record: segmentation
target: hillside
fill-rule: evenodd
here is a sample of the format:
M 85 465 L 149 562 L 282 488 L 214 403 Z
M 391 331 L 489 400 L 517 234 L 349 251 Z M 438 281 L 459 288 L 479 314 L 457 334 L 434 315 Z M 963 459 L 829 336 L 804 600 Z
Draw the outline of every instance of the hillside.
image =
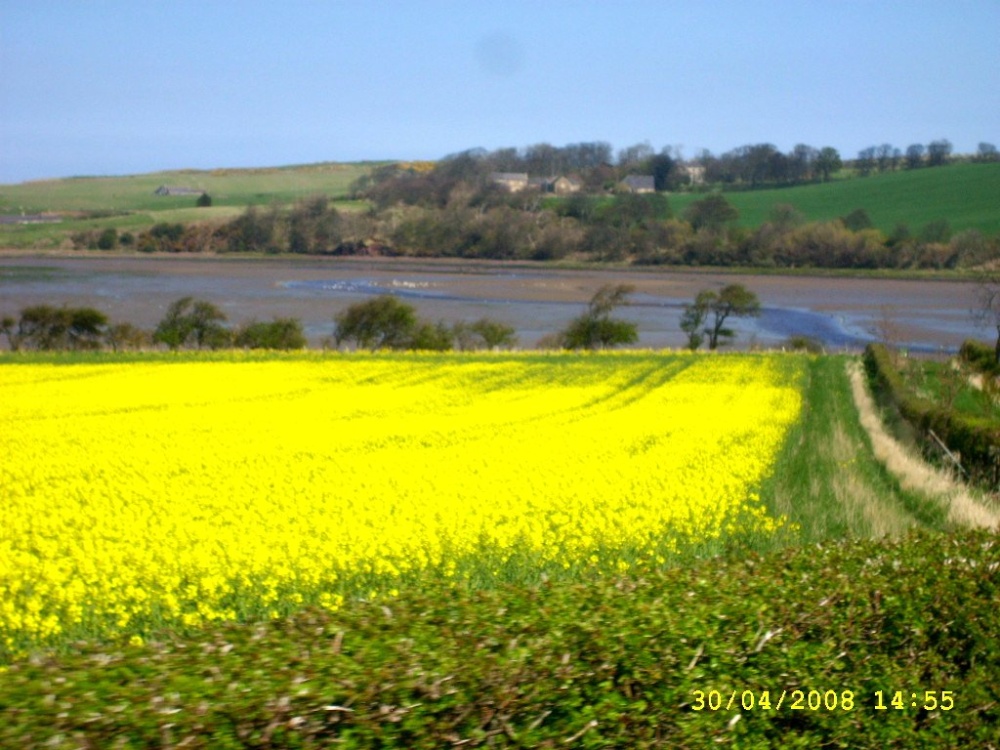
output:
M 193 206 L 194 198 L 190 196 L 159 196 L 154 193 L 159 186 L 187 188 L 210 193 L 214 206 L 246 206 L 252 204 L 287 203 L 301 197 L 321 192 L 335 198 L 345 197 L 352 182 L 370 169 L 373 163 L 323 163 L 319 164 L 257 169 L 178 170 L 116 177 L 79 177 L 27 182 L 14 185 L 0 185 L 0 214 L 76 211 L 161 211 Z
M 248 205 L 289 204 L 300 198 L 322 193 L 341 201 L 346 198 L 350 185 L 360 176 L 370 170 L 374 163 L 323 163 L 310 165 L 254 169 L 180 170 L 114 177 L 74 177 L 0 186 L 0 215 L 58 214 L 72 217 L 55 224 L 0 224 L 0 247 L 56 247 L 72 232 L 114 227 L 120 231 L 140 232 L 159 222 L 188 222 L 232 219 Z M 154 192 L 161 186 L 206 191 L 213 199 L 211 208 L 195 208 L 197 195 L 161 196 Z M 348 202 L 337 207 L 351 207 Z
M 824 184 L 741 192 L 726 192 L 726 199 L 740 211 L 740 226 L 756 227 L 763 223 L 776 204 L 791 204 L 810 220 L 829 220 L 844 216 L 859 208 L 865 208 L 876 227 L 888 234 L 899 224 L 906 224 L 914 231 L 932 221 L 943 219 L 948 221 L 952 230 L 977 229 L 988 234 L 1000 233 L 1000 163 L 978 164 L 968 163 L 936 168 L 929 168 L 835 181 Z M 688 205 L 703 196 L 696 194 L 672 194 L 669 199 L 676 214 L 681 214 Z
M 343 164 L 331 163 L 255 169 L 183 170 L 117 177 L 77 177 L 0 186 L 0 216 L 55 215 L 60 219 L 53 223 L 0 222 L 0 247 L 50 249 L 71 247 L 70 238 L 77 233 L 95 234 L 112 227 L 120 233 L 139 234 L 162 222 L 190 225 L 206 221 L 220 223 L 235 219 L 248 205 L 287 206 L 301 198 L 322 193 L 330 197 L 338 210 L 355 210 L 369 204 L 346 199 L 352 183 L 379 165 L 375 162 Z M 929 168 L 784 188 L 725 192 L 726 199 L 739 210 L 739 225 L 753 229 L 765 222 L 776 204 L 791 204 L 810 221 L 832 220 L 863 208 L 877 228 L 887 235 L 903 224 L 915 235 L 930 222 L 945 220 L 952 234 L 974 228 L 990 236 L 1000 235 L 1000 164 L 962 163 L 940 168 Z M 489 249 L 455 250 L 451 245 L 439 249 L 424 235 L 411 237 L 421 253 L 494 256 Z M 531 252 L 515 239 L 514 257 L 558 258 L 575 251 L 578 240 L 567 239 L 558 251 Z M 155 193 L 160 186 L 207 192 L 213 200 L 210 208 L 196 208 L 197 193 L 164 197 Z M 667 195 L 674 214 L 680 217 L 691 203 L 704 197 L 703 193 L 672 193 Z M 698 257 L 690 264 L 733 265 L 736 259 Z M 936 267 L 948 265 L 947 259 L 906 261 Z M 542 204 L 555 209 L 564 199 L 553 196 Z M 372 236 L 368 227 L 355 240 L 366 240 Z M 384 244 L 395 245 L 398 238 L 380 237 Z M 509 219 L 501 219 L 505 233 L 512 230 Z M 608 249 L 607 241 L 598 238 L 597 247 Z M 615 252 L 602 252 L 605 260 L 617 257 Z M 603 205 L 612 199 L 603 196 L 596 201 Z M 533 228 L 537 218 L 524 217 Z M 406 255 L 414 249 L 395 248 Z M 483 234 L 481 226 L 476 228 L 476 237 Z M 397 227 L 394 218 L 386 226 Z M 673 247 L 681 256 L 687 251 Z

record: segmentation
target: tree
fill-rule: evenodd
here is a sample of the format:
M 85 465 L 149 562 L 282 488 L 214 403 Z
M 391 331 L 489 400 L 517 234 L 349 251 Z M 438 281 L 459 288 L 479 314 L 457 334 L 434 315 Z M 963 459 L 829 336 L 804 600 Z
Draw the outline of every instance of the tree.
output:
M 928 162 L 928 166 L 941 166 L 947 164 L 953 148 L 951 143 L 946 139 L 941 139 L 932 142 L 927 146 Z
M 112 325 L 107 328 L 104 335 L 104 342 L 115 352 L 127 349 L 139 349 L 147 345 L 151 339 L 149 332 L 138 328 L 130 323 L 125 322 Z
M 978 144 L 977 154 L 975 158 L 976 161 L 981 162 L 988 163 L 1000 161 L 1000 153 L 994 144 L 986 142 L 982 142 Z
M 698 349 L 704 341 L 704 323 L 707 317 L 710 301 L 708 296 L 713 292 L 703 291 L 697 295 L 693 304 L 685 306 L 680 325 L 688 338 L 688 347 L 693 351 Z
M 629 228 L 642 223 L 654 220 L 665 220 L 671 217 L 671 210 L 667 196 L 660 194 L 650 194 L 620 193 L 600 211 L 599 218 L 604 222 L 622 228 Z
M 275 208 L 262 216 L 254 206 L 249 206 L 241 216 L 226 225 L 228 249 L 232 252 L 261 252 L 270 249 L 274 239 L 277 220 L 277 212 Z
M 771 225 L 781 231 L 786 231 L 802 224 L 805 220 L 805 216 L 791 204 L 775 204 L 769 214 L 768 219 Z
M 380 349 L 404 349 L 409 347 L 418 325 L 416 313 L 413 307 L 402 302 L 390 295 L 380 295 L 369 300 L 351 305 L 335 317 L 336 326 L 334 338 L 338 347 L 344 342 L 354 342 L 357 347 L 370 349 L 374 351 Z
M 484 317 L 470 324 L 463 321 L 456 323 L 453 327 L 452 332 L 454 341 L 460 350 L 493 349 L 510 348 L 516 345 L 517 341 L 516 331 L 512 326 Z
M 65 347 L 65 337 L 68 324 L 67 316 L 58 309 L 47 305 L 36 305 L 22 309 L 16 334 L 17 346 L 12 348 L 19 348 L 23 346 L 45 350 L 61 348 Z
M 654 178 L 654 186 L 656 191 L 665 191 L 671 188 L 671 178 L 676 166 L 676 162 L 665 149 L 661 153 L 654 156 L 649 160 L 648 165 Z
M 638 340 L 637 326 L 633 323 L 612 318 L 610 314 L 615 308 L 627 304 L 627 297 L 635 288 L 626 284 L 613 285 L 609 284 L 601 287 L 592 298 L 585 313 L 572 321 L 560 336 L 561 344 L 567 349 L 602 349 L 632 343 Z
M 301 321 L 295 318 L 276 318 L 269 322 L 252 321 L 242 326 L 237 332 L 234 338 L 234 344 L 239 347 L 252 349 L 293 350 L 305 348 L 307 342 L 303 330 Z
M 898 149 L 894 149 L 891 144 L 886 143 L 876 147 L 876 152 L 878 171 L 882 173 L 896 168 L 900 153 Z
M 21 313 L 16 333 L 11 318 L 3 319 L 3 329 L 13 350 L 24 346 L 44 350 L 69 349 L 99 349 L 108 321 L 105 314 L 93 308 L 57 308 L 47 305 L 38 305 L 24 308 Z
M 435 324 L 419 320 L 408 341 L 406 348 L 425 351 L 447 351 L 452 349 L 454 344 L 454 331 L 442 321 Z
M 70 348 L 75 349 L 99 349 L 108 324 L 108 319 L 105 314 L 93 308 L 83 307 L 68 309 L 69 319 L 67 334 Z
M 112 250 L 116 248 L 119 240 L 117 231 L 113 228 L 107 228 L 100 233 L 97 240 L 97 247 L 101 250 Z
M 739 212 L 720 194 L 714 193 L 701 200 L 691 203 L 684 212 L 684 217 L 692 226 L 695 230 L 706 229 L 713 231 L 719 231 L 727 224 L 739 218 Z
M 212 207 L 212 198 L 207 192 L 203 192 L 199 197 L 196 202 L 196 206 L 200 208 L 203 207 Z
M 630 146 L 623 149 L 618 152 L 617 164 L 621 167 L 626 168 L 638 165 L 652 158 L 656 154 L 648 141 Z
M 812 178 L 812 173 L 819 153 L 818 150 L 806 144 L 797 144 L 790 155 L 789 160 L 789 176 L 792 181 L 796 182 L 800 182 L 808 180 Z
M 749 181 L 752 189 L 768 181 L 782 181 L 787 173 L 787 162 L 784 157 L 773 144 L 764 143 L 747 146 L 743 149 L 742 156 L 744 179 Z
M 825 147 L 820 150 L 815 162 L 816 170 L 820 173 L 823 182 L 829 181 L 830 175 L 839 171 L 842 167 L 842 161 L 839 153 L 834 147 Z
M 876 161 L 877 148 L 873 146 L 864 149 L 859 152 L 856 166 L 862 176 L 867 176 L 875 169 Z
M 11 351 L 17 351 L 20 347 L 20 340 L 15 331 L 16 320 L 11 316 L 3 316 L 0 320 L 0 330 L 6 337 L 8 341 L 8 345 Z
M 947 243 L 951 236 L 951 231 L 950 224 L 947 219 L 937 219 L 929 222 L 921 228 L 919 235 L 919 239 L 926 243 Z
M 996 332 L 996 339 L 994 347 L 994 362 L 1000 366 L 1000 274 L 995 273 L 981 278 L 977 292 L 978 307 L 973 312 L 973 317 L 980 326 L 994 328 Z
M 912 144 L 907 147 L 905 154 L 906 165 L 907 169 L 915 169 L 922 166 L 925 149 L 922 144 Z
M 866 229 L 870 229 L 874 226 L 870 217 L 865 208 L 858 208 L 847 215 L 841 218 L 841 221 L 846 228 L 856 232 Z
M 716 350 L 722 338 L 724 343 L 735 336 L 735 332 L 725 326 L 725 322 L 732 317 L 755 317 L 760 314 L 760 303 L 755 294 L 739 284 L 731 284 L 716 292 L 712 290 L 704 290 L 698 293 L 693 304 L 686 306 L 681 321 L 681 328 L 687 333 L 690 349 L 697 349 L 707 335 L 710 350 Z M 711 315 L 711 324 L 707 327 L 702 327 Z
M 489 349 L 511 348 L 517 344 L 516 330 L 512 326 L 486 318 L 481 318 L 470 326 L 471 330 L 480 336 L 485 347 Z
M 209 302 L 188 296 L 180 299 L 171 304 L 153 334 L 153 341 L 166 344 L 172 351 L 186 345 L 193 339 L 197 348 L 209 347 L 213 349 L 222 348 L 230 343 L 229 332 L 222 324 L 227 318 L 216 306 Z

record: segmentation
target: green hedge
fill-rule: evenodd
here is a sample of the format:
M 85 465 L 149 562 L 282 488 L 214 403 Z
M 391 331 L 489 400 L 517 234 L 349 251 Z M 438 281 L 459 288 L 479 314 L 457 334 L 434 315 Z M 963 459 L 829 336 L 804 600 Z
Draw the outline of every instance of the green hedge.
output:
M 994 487 L 997 483 L 997 453 L 1000 449 L 1000 431 L 991 420 L 962 414 L 946 409 L 927 399 L 915 395 L 907 386 L 892 361 L 891 355 L 883 345 L 871 344 L 865 349 L 864 360 L 866 369 L 884 396 L 888 398 L 906 420 L 918 429 L 923 437 L 931 430 L 954 452 L 961 454 L 961 463 L 972 479 Z
M 386 602 L 353 602 L 338 613 L 315 610 L 257 625 L 219 624 L 182 638 L 168 634 L 141 646 L 81 643 L 63 657 L 35 656 L 0 673 L 0 747 L 375 748 L 519 747 L 524 748 L 942 748 L 995 746 L 1000 733 L 1000 575 L 1000 539 L 982 531 L 954 535 L 919 533 L 900 540 L 839 542 L 717 559 L 627 577 L 472 592 L 440 587 L 409 591 Z

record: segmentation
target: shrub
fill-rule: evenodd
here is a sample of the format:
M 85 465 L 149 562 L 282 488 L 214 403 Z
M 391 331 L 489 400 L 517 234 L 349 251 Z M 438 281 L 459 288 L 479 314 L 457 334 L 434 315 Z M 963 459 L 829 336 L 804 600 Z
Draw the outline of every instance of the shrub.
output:
M 803 351 L 814 354 L 820 354 L 824 351 L 822 343 L 816 339 L 805 335 L 793 335 L 786 340 L 784 346 L 793 351 Z
M 979 371 L 985 374 L 1000 375 L 1000 365 L 996 361 L 994 348 L 988 344 L 969 339 L 964 341 L 959 351 L 960 358 Z
M 263 322 L 251 321 L 240 328 L 234 338 L 234 346 L 252 349 L 295 350 L 304 348 L 307 343 L 300 320 L 293 318 L 276 318 L 269 322 Z
M 107 228 L 99 234 L 97 241 L 97 248 L 101 250 L 114 250 L 118 245 L 119 240 L 117 231 L 113 228 Z
M 374 350 L 383 349 L 403 349 L 408 348 L 418 325 L 415 309 L 390 295 L 381 295 L 372 299 L 352 305 L 335 317 L 336 325 L 334 339 L 337 346 L 345 342 L 353 342 L 357 347 Z
M 166 344 L 172 351 L 187 345 L 193 340 L 198 349 L 205 347 L 212 349 L 224 348 L 231 342 L 230 332 L 221 325 L 226 319 L 225 314 L 210 302 L 189 297 L 184 297 L 172 303 L 158 325 L 153 335 L 153 342 Z
M 16 331 L 6 323 L 12 323 L 11 319 L 4 319 L 5 328 L 12 349 L 29 348 L 44 350 L 75 349 L 99 349 L 108 323 L 107 315 L 95 309 L 87 307 L 75 308 L 64 307 L 58 308 L 47 305 L 36 305 L 22 309 Z

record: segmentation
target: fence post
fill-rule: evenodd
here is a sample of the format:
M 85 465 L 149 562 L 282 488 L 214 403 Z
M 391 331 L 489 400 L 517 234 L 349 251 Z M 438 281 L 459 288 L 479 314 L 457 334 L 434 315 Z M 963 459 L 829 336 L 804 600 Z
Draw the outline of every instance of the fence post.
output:
M 948 458 L 949 458 L 962 474 L 968 478 L 970 476 L 961 465 L 960 460 L 960 453 L 958 456 L 948 449 L 941 439 L 935 434 L 933 430 L 928 430 L 929 434 Z

